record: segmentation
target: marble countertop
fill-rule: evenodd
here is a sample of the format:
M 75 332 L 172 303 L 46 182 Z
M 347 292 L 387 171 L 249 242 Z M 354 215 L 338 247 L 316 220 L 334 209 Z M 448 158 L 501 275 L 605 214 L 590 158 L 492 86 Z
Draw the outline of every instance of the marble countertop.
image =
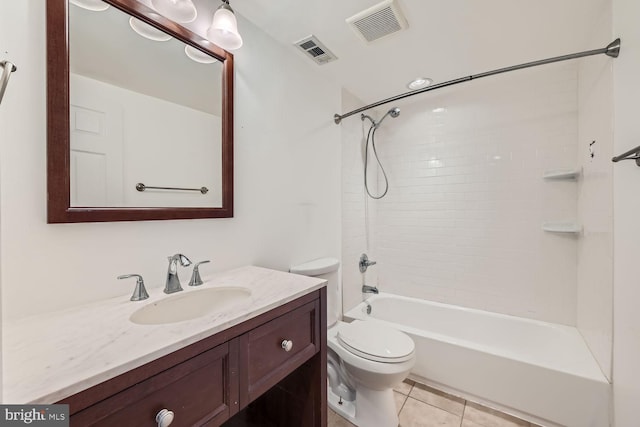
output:
M 196 288 L 186 287 L 180 294 L 218 286 L 241 286 L 251 289 L 251 298 L 222 313 L 214 313 L 191 320 L 161 325 L 137 325 L 128 320 L 132 313 L 146 304 L 176 295 L 165 295 L 161 289 L 152 289 L 148 300 L 133 303 L 125 296 L 61 311 L 43 314 L 5 323 L 3 330 L 3 404 L 53 403 L 247 320 L 324 286 L 324 280 L 256 267 L 248 266 L 207 277 L 204 284 Z

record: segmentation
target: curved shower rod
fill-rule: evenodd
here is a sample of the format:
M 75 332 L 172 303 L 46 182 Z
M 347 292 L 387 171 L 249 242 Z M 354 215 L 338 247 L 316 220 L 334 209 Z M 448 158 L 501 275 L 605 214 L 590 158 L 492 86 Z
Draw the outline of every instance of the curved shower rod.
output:
M 334 116 L 334 122 L 339 125 L 343 119 L 366 110 L 422 93 L 462 83 L 481 78 L 503 73 L 531 67 L 600 54 L 604 54 L 610 57 L 617 58 L 620 52 L 621 40 L 618 38 L 604 48 L 592 50 L 571 54 L 540 60 L 494 70 L 464 77 L 432 85 L 425 88 L 403 93 L 365 106 L 341 115 L 336 113 Z

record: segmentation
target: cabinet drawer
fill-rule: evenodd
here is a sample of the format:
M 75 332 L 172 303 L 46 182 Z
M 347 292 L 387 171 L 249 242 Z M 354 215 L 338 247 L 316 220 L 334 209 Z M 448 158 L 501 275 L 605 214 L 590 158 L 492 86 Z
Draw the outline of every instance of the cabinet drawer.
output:
M 242 408 L 284 378 L 291 372 L 317 353 L 320 347 L 319 320 L 319 305 L 317 300 L 306 304 L 260 326 L 240 337 L 241 358 L 240 365 L 243 369 L 240 374 L 240 403 Z M 284 350 L 282 344 L 285 340 L 290 341 L 292 345 L 289 351 Z
M 205 352 L 156 375 L 75 414 L 71 418 L 71 427 L 98 426 L 110 427 L 117 426 L 133 426 L 156 425 L 155 418 L 157 413 L 165 408 L 174 412 L 175 418 L 172 426 L 185 426 L 218 425 L 238 411 L 237 387 L 230 386 L 237 380 L 237 341 L 233 340 Z

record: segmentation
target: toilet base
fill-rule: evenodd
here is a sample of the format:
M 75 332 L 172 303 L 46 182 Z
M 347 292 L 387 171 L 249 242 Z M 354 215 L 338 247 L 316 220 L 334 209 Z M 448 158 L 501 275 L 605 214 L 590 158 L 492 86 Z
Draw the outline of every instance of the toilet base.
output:
M 357 425 L 356 418 L 355 419 L 356 412 L 355 401 L 349 401 L 342 399 L 329 388 L 328 391 L 328 404 L 331 409 L 353 424 Z
M 330 408 L 349 421 L 359 427 L 398 427 L 399 422 L 395 402 L 393 391 L 392 389 L 381 390 L 374 390 L 358 387 L 356 391 L 356 398 L 354 402 L 343 400 L 340 405 L 340 398 L 329 389 L 328 392 L 328 403 Z

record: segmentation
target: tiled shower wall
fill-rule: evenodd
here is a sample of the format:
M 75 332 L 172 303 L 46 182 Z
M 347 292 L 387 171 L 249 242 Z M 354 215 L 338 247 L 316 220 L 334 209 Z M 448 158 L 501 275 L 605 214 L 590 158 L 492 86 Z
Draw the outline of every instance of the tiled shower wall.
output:
M 542 175 L 550 170 L 575 168 L 578 148 L 577 67 L 576 63 L 564 63 L 501 75 L 418 96 L 400 105 L 402 112 L 399 118 L 387 119 L 376 135 L 377 148 L 390 180 L 390 188 L 386 199 L 370 202 L 369 212 L 375 211 L 374 248 L 379 287 L 383 291 L 542 320 L 576 325 L 576 292 L 577 236 L 545 232 L 540 228 L 545 221 L 575 221 L 577 217 L 577 182 L 543 180 Z M 361 144 L 360 121 L 351 119 L 351 134 L 343 131 L 343 239 L 343 254 L 356 253 L 362 244 L 361 224 L 356 220 L 363 209 L 362 186 L 356 161 L 345 156 Z M 345 310 L 354 305 L 359 296 L 358 274 L 348 274 L 350 265 L 344 265 Z

